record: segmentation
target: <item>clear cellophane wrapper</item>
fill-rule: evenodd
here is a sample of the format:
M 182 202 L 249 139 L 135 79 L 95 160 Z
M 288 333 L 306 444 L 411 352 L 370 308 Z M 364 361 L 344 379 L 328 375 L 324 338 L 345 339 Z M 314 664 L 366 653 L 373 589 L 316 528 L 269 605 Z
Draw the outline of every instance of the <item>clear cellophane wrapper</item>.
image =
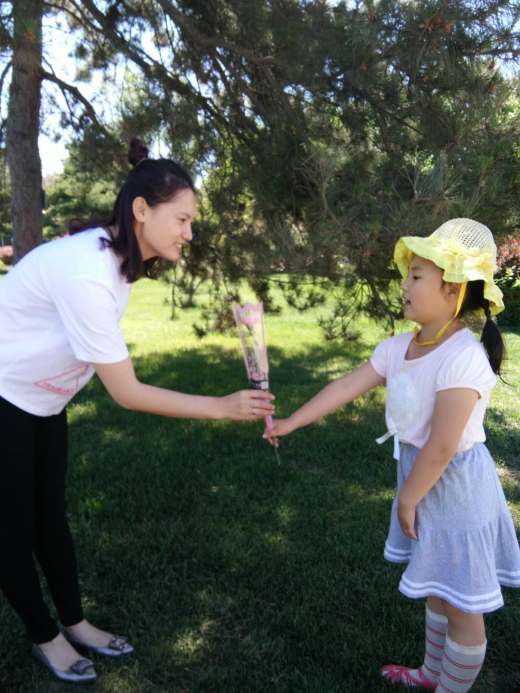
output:
M 244 361 L 251 388 L 267 391 L 269 387 L 269 372 L 263 315 L 263 303 L 256 304 L 234 304 L 232 308 L 241 344 Z M 268 416 L 264 418 L 268 429 L 272 427 L 272 417 Z

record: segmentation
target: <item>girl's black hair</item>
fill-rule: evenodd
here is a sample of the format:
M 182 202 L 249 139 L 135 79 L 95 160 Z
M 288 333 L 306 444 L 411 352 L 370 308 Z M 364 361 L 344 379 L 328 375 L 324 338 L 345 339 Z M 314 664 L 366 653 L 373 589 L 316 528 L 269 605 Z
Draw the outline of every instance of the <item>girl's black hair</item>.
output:
M 491 317 L 489 301 L 484 297 L 484 281 L 480 280 L 468 282 L 465 296 L 460 313 L 461 318 L 464 314 L 483 309 L 486 318 L 481 337 L 481 341 L 487 353 L 490 364 L 492 369 L 497 375 L 501 376 L 501 366 L 505 356 L 505 344 L 501 333 L 495 322 Z
M 182 190 L 189 189 L 196 192 L 192 178 L 181 165 L 171 159 L 148 159 L 148 150 L 138 137 L 131 139 L 128 160 L 133 166 L 117 196 L 112 213 L 107 217 L 96 217 L 85 220 L 74 220 L 69 223 L 69 231 L 71 235 L 82 231 L 98 227 L 104 227 L 110 235 L 110 239 L 102 239 L 103 246 L 112 248 L 121 259 L 121 271 L 127 282 L 131 283 L 144 276 L 150 277 L 154 276 L 153 270 L 159 259 L 155 257 L 147 260 L 143 260 L 134 230 L 134 217 L 132 207 L 135 197 L 143 197 L 151 208 L 172 199 Z

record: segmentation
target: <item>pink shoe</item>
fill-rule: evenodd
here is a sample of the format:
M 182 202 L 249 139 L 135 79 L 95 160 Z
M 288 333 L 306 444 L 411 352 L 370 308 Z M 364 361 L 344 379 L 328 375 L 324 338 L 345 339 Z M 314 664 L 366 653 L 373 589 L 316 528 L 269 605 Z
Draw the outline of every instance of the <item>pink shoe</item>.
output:
M 400 665 L 390 664 L 382 667 L 381 672 L 382 676 L 394 683 L 400 683 L 407 687 L 419 687 L 424 689 L 435 690 L 437 683 L 432 681 L 424 676 L 420 670 L 413 670 L 409 667 L 402 666 Z M 415 671 L 412 677 L 410 671 Z

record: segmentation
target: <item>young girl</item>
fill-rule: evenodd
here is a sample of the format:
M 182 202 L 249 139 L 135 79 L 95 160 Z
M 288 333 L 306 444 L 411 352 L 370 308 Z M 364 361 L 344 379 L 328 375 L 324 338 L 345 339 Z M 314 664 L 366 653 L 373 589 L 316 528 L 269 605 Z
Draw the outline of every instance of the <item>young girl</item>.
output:
M 384 555 L 388 561 L 409 563 L 400 580 L 399 591 L 411 598 L 426 597 L 426 651 L 423 664 L 415 669 L 398 665 L 383 666 L 382 675 L 393 682 L 445 692 L 463 692 L 471 688 L 484 662 L 486 639 L 483 614 L 499 609 L 503 603 L 500 585 L 520 587 L 520 549 L 494 463 L 484 443 L 483 417 L 503 359 L 502 337 L 491 316 L 503 309 L 502 294 L 492 279 L 496 264 L 496 248 L 490 231 L 480 223 L 467 219 L 449 220 L 428 237 L 402 237 L 396 245 L 394 258 L 403 278 L 404 316 L 420 325 L 417 331 L 392 337 L 377 346 L 369 361 L 349 374 L 333 382 L 286 419 L 275 420 L 273 429 L 263 434 L 274 445 L 277 438 L 309 424 L 378 385 L 387 383 L 386 422 L 389 430 L 378 442 L 393 436 L 398 480 L 398 495 L 394 501 Z M 482 310 L 486 319 L 480 344 L 462 322 L 463 316 Z
M 97 678 L 91 661 L 80 657 L 75 646 L 86 646 L 95 653 L 112 657 L 130 654 L 133 649 L 125 638 L 114 636 L 85 621 L 82 609 L 75 555 L 65 510 L 65 478 L 67 462 L 67 433 L 66 404 L 96 373 L 114 400 L 124 408 L 171 417 L 210 419 L 257 420 L 272 412 L 272 394 L 255 390 L 241 391 L 222 397 L 189 395 L 145 384 L 137 379 L 119 324 L 126 307 L 133 281 L 149 274 L 158 257 L 176 262 L 192 236 L 191 225 L 196 212 L 196 196 L 192 179 L 182 166 L 168 159 L 150 160 L 139 141 L 134 141 L 129 158 L 134 167 L 120 191 L 111 217 L 75 229 L 82 232 L 39 246 L 23 258 L 0 283 L 0 438 L 2 442 L 0 465 L 0 587 L 26 627 L 33 644 L 33 654 L 60 679 L 81 683 Z M 64 631 L 60 630 L 44 604 L 33 554 L 38 560 L 46 579 Z

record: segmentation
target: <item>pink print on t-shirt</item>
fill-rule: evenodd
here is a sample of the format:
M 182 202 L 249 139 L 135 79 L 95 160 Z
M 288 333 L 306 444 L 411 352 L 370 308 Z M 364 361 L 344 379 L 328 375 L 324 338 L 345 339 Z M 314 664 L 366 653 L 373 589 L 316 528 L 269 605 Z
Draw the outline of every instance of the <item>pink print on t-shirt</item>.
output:
M 85 365 L 70 370 L 54 376 L 37 381 L 33 383 L 36 386 L 57 394 L 68 396 L 74 395 L 80 388 L 80 378 L 88 372 L 89 366 Z

